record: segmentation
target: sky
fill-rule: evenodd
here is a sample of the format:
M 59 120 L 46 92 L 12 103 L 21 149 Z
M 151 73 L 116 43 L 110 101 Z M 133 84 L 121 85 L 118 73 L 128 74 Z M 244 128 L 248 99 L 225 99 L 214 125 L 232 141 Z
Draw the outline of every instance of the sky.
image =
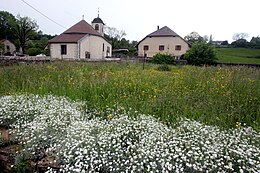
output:
M 213 40 L 228 40 L 230 44 L 233 40 L 232 38 L 235 33 L 247 33 L 249 42 L 253 36 L 260 36 L 260 14 L 259 10 L 260 4 L 260 0 L 0 0 L 0 10 L 9 12 L 16 16 L 27 16 L 36 21 L 39 26 L 39 30 L 46 34 L 56 35 L 60 34 L 81 20 L 84 14 L 84 20 L 91 24 L 92 20 L 97 17 L 99 8 L 100 17 L 108 27 L 114 27 L 118 30 L 124 30 L 126 34 L 126 39 L 139 41 L 149 34 L 157 30 L 157 26 L 162 27 L 167 26 L 179 35 L 183 37 L 194 31 L 199 33 L 201 36 L 208 35 L 212 35 Z M 43 16 L 25 3 L 28 3 L 46 16 Z

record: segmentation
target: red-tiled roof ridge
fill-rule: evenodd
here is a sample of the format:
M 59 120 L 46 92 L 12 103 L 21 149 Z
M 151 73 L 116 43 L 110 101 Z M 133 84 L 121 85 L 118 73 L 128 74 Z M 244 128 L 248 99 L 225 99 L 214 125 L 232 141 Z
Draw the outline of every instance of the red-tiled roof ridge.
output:
M 84 20 L 82 20 L 80 21 L 65 31 L 61 34 L 57 36 L 50 40 L 49 39 L 49 43 L 76 43 L 86 35 L 89 34 L 89 35 L 93 35 L 97 36 L 102 37 L 100 33 L 96 31 L 93 27 Z
M 84 20 L 81 20 L 81 21 L 77 23 L 68 29 L 64 32 L 62 33 L 71 34 L 89 34 L 94 35 L 101 36 L 99 32 L 98 32 L 89 24 Z
M 166 26 L 162 27 L 162 28 L 155 31 L 145 37 L 134 46 L 137 47 L 138 47 L 139 44 L 148 37 L 178 37 L 180 38 L 190 46 L 192 46 L 189 43 L 176 33 L 168 27 Z
M 157 30 L 152 33 L 146 36 L 150 37 L 163 36 L 180 36 L 168 27 L 166 26 L 162 27 L 161 29 Z
M 85 36 L 88 34 L 80 34 L 74 33 L 76 34 L 69 34 L 63 33 L 59 35 L 50 40 L 49 39 L 49 43 L 76 43 Z

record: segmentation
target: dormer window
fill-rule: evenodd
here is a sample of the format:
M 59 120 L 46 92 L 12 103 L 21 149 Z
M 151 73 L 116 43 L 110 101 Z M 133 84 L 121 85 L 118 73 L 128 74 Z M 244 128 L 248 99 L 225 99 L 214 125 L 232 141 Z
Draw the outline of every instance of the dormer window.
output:
M 95 30 L 98 31 L 99 31 L 99 25 L 97 23 L 95 26 Z

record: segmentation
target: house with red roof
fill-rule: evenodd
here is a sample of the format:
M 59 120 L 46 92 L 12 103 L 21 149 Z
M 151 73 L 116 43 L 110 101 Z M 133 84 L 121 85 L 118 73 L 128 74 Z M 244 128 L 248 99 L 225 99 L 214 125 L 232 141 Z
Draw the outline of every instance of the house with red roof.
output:
M 49 41 L 50 54 L 51 58 L 60 59 L 102 59 L 106 57 L 111 57 L 112 53 L 112 45 L 105 39 L 104 34 L 104 23 L 99 16 L 92 21 L 92 25 L 88 24 L 84 19 L 74 25 L 66 31 L 50 40 Z
M 157 30 L 148 35 L 139 42 L 136 47 L 137 47 L 138 51 L 138 56 L 145 57 L 143 56 L 149 57 L 153 57 L 155 54 L 160 53 L 165 53 L 170 54 L 178 58 L 182 55 L 186 53 L 190 46 L 184 39 L 172 30 L 166 26 L 162 27 L 164 28 L 159 28 L 159 25 L 157 29 Z

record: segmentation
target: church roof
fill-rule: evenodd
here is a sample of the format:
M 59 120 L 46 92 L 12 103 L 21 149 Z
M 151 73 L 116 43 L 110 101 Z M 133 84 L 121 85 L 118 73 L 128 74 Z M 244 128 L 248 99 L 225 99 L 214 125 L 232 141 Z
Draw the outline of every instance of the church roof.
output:
M 67 34 L 63 33 L 59 35 L 50 40 L 49 39 L 49 43 L 76 43 L 86 35 L 87 34 Z
M 105 25 L 101 18 L 99 18 L 99 16 L 93 20 L 92 23 L 103 23 L 101 24 Z
M 165 26 L 160 29 L 148 35 L 148 37 L 152 37 L 163 36 L 178 36 L 178 34 L 177 34 L 168 27 L 166 26 Z
M 49 40 L 50 43 L 76 43 L 87 34 L 94 35 L 102 37 L 99 32 L 98 32 L 89 24 L 84 20 L 81 20 L 81 21 L 74 25 L 70 28 L 64 32 L 60 35 L 53 38 L 54 39 Z
M 74 25 L 63 33 L 68 34 L 76 34 L 74 33 L 81 34 L 86 34 L 97 35 L 99 36 L 100 34 L 89 24 L 84 20 L 81 20 L 81 21 Z

